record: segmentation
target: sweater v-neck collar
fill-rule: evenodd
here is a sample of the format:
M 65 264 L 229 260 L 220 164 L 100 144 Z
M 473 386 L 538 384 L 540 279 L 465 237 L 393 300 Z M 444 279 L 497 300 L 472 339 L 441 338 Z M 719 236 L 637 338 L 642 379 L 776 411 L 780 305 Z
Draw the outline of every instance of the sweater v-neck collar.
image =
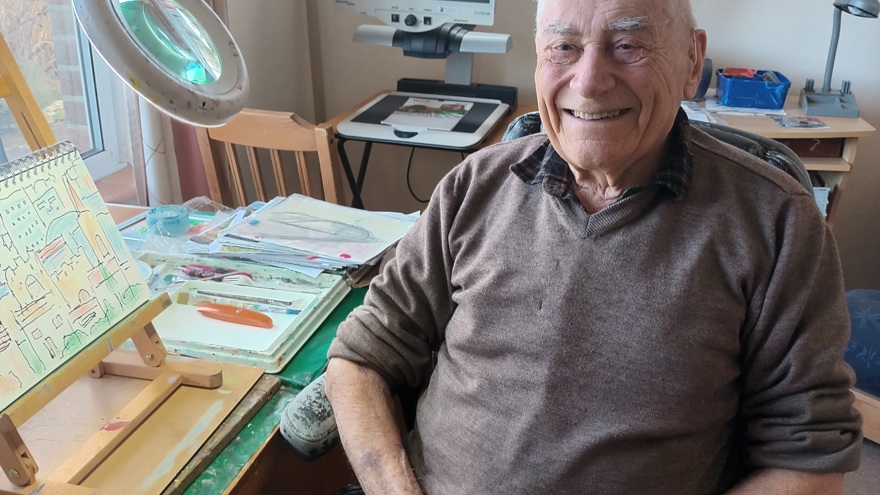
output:
M 691 183 L 693 172 L 692 156 L 689 148 L 690 128 L 689 120 L 684 112 L 680 109 L 669 137 L 670 144 L 668 153 L 657 173 L 649 183 L 632 187 L 626 190 L 616 202 L 621 201 L 644 189 L 657 186 L 669 192 L 673 201 L 680 200 L 686 193 Z M 547 138 L 536 150 L 523 160 L 511 165 L 510 170 L 527 184 L 542 185 L 545 193 L 560 198 L 575 195 L 571 185 L 573 176 L 568 164 L 556 151 Z M 610 208 L 613 204 L 603 210 Z

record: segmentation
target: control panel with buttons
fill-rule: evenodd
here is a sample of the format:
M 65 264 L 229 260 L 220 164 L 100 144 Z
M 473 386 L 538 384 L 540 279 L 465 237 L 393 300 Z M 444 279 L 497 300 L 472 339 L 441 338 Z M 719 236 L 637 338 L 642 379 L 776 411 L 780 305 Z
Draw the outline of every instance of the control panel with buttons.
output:
M 494 17 L 496 0 L 334 0 L 338 6 L 354 10 L 361 14 L 376 17 L 388 25 L 404 31 L 413 32 L 424 32 L 436 29 L 445 24 L 452 24 L 490 26 L 494 24 Z

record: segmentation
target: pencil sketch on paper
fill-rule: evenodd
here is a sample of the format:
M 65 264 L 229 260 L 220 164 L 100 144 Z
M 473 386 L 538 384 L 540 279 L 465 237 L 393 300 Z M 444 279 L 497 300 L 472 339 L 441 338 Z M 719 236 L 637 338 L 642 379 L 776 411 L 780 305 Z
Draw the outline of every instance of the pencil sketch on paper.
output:
M 331 258 L 345 258 L 357 263 L 364 263 L 379 255 L 400 239 L 415 224 L 416 218 L 361 210 L 330 203 L 294 193 L 280 202 L 256 213 L 250 220 L 246 220 L 226 230 L 223 235 L 282 246 Z
M 355 225 L 350 225 L 340 221 L 322 218 L 302 212 L 279 212 L 269 217 L 271 221 L 284 225 L 287 229 L 273 234 L 273 238 L 295 241 L 295 240 L 337 243 L 344 242 L 373 243 L 381 243 L 382 239 L 376 237 L 366 228 Z
M 13 179 L 0 180 L 0 411 L 6 407 L 133 311 L 149 299 L 149 291 L 79 155 L 74 151 L 69 156 L 57 158 L 19 174 Z

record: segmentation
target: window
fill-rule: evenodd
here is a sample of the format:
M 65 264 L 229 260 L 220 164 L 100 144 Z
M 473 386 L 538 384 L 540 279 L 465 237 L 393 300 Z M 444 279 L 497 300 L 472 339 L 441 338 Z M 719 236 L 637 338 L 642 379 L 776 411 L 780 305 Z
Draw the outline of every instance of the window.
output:
M 126 90 L 121 82 L 92 50 L 78 26 L 69 0 L 3 0 L 0 4 L 0 29 L 37 101 L 58 140 L 71 140 L 82 155 L 93 178 L 98 180 L 129 165 L 131 161 Z M 0 136 L 8 158 L 13 159 L 27 154 L 30 150 L 5 103 L 0 99 Z

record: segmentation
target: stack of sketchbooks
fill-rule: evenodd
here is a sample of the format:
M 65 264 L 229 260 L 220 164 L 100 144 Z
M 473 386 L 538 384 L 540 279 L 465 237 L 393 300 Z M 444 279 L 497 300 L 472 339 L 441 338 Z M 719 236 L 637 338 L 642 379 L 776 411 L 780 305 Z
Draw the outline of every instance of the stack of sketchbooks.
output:
M 152 321 L 169 352 L 180 355 L 261 367 L 271 374 L 280 371 L 313 334 L 349 291 L 355 274 L 376 263 L 415 223 L 417 216 L 363 211 L 295 194 L 254 206 L 197 218 L 199 222 L 182 246 L 169 252 L 143 248 L 163 245 L 152 241 L 147 234 L 136 259 L 152 267 L 147 286 L 155 293 L 168 291 L 174 303 Z M 266 326 L 208 316 L 200 308 L 200 303 L 218 303 L 226 307 L 249 309 L 263 314 L 262 321 Z M 135 224 L 122 229 L 134 236 Z
M 307 276 L 294 271 L 240 262 L 223 260 L 214 264 L 216 271 L 225 268 L 237 274 L 235 283 L 213 280 L 192 280 L 176 284 L 168 291 L 173 303 L 152 321 L 168 352 L 179 355 L 260 367 L 270 373 L 279 372 L 314 333 L 350 290 L 343 276 L 338 274 L 322 273 L 315 277 Z M 268 317 L 271 326 L 265 327 L 209 317 L 199 311 L 199 303 L 219 303 L 223 305 L 254 310 Z M 141 253 L 138 259 L 154 266 L 186 264 L 205 261 L 199 258 L 153 253 Z
M 372 212 L 329 203 L 302 195 L 296 194 L 285 198 L 276 198 L 255 210 L 238 210 L 233 214 L 217 219 L 215 223 L 202 230 L 201 234 L 193 236 L 184 244 L 184 250 L 189 253 L 219 258 L 239 259 L 267 265 L 289 268 L 313 275 L 325 271 L 338 273 L 377 263 L 382 257 L 415 223 L 417 216 L 388 212 Z

